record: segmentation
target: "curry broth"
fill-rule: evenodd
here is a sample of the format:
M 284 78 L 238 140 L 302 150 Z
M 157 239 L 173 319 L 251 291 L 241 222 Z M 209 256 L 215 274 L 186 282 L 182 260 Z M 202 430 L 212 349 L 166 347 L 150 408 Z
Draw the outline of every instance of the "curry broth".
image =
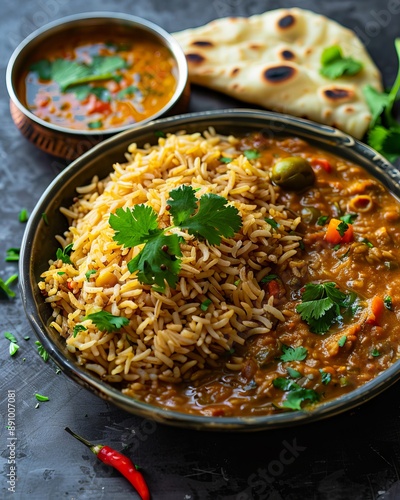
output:
M 58 126 L 80 130 L 106 130 L 140 122 L 161 110 L 171 99 L 176 89 L 177 83 L 176 75 L 177 71 L 176 62 L 168 49 L 146 35 L 142 35 L 136 39 L 117 30 L 110 37 L 91 29 L 83 35 L 74 30 L 61 38 L 55 38 L 37 48 L 34 59 L 28 61 L 26 65 L 27 70 L 20 80 L 19 94 L 30 111 L 43 120 Z M 69 77 L 76 72 L 77 78 Z M 114 64 L 110 65 L 110 58 Z
M 195 382 L 177 385 L 155 382 L 143 392 L 132 392 L 127 388 L 123 392 L 151 403 L 186 413 L 220 416 L 264 415 L 301 408 L 310 408 L 314 403 L 327 401 L 354 390 L 393 364 L 400 355 L 399 295 L 400 285 L 400 204 L 382 184 L 357 165 L 312 146 L 299 139 L 272 139 L 256 134 L 241 140 L 241 150 L 255 149 L 259 155 L 258 159 L 267 170 L 279 159 L 292 156 L 301 156 L 309 161 L 315 173 L 315 183 L 299 192 L 282 190 L 278 202 L 303 218 L 299 231 L 303 238 L 303 247 L 296 259 L 306 262 L 307 273 L 296 277 L 287 269 L 265 284 L 266 300 L 273 294 L 275 305 L 283 311 L 285 322 L 277 324 L 269 334 L 249 337 L 245 345 L 221 356 L 219 368 L 210 370 L 208 375 Z M 307 283 L 321 283 L 332 282 L 341 290 L 349 293 L 353 301 L 346 310 L 342 309 L 327 332 L 321 334 L 313 333 L 297 311 Z M 330 220 L 341 217 L 349 222 L 353 233 L 350 241 L 333 244 L 327 238 Z M 245 358 L 240 371 L 229 371 L 225 365 L 236 357 Z M 287 407 L 284 403 L 295 394 L 304 396 Z

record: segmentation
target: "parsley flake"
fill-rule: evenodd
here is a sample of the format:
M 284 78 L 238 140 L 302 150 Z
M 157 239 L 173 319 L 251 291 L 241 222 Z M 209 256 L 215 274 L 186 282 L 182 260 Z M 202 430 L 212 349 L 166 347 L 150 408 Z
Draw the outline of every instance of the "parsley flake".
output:
M 112 315 L 112 314 L 106 311 L 99 311 L 85 316 L 84 320 L 91 320 L 96 326 L 99 330 L 103 330 L 109 332 L 114 332 L 129 324 L 129 319 L 125 317 Z M 80 331 L 83 329 L 81 327 Z
M 253 160 L 259 158 L 261 155 L 259 151 L 255 149 L 249 149 L 243 151 L 244 156 L 249 160 Z
M 201 303 L 200 308 L 203 311 L 207 311 L 208 307 L 210 306 L 212 302 L 211 299 L 207 299 Z
M 0 299 L 4 299 L 13 298 L 17 295 L 15 293 L 12 289 L 11 291 L 10 285 L 18 278 L 18 274 L 13 274 L 5 281 L 3 281 L 0 277 Z
M 36 399 L 40 402 L 45 402 L 49 401 L 49 397 L 42 395 L 38 393 L 35 393 L 35 395 Z
M 346 337 L 345 335 L 341 337 L 338 341 L 338 343 L 339 347 L 343 347 L 345 344 L 347 340 L 347 335 Z
M 27 209 L 21 209 L 21 210 L 18 217 L 19 221 L 19 222 L 23 223 L 28 221 L 29 215 Z
M 293 347 L 282 344 L 281 348 L 283 353 L 284 353 L 280 358 L 280 360 L 285 362 L 296 361 L 301 361 L 305 359 L 306 359 L 308 353 L 307 349 L 301 346 L 299 347 Z
M 392 297 L 388 295 L 384 297 L 384 304 L 387 309 L 391 311 L 393 310 L 393 308 Z
M 302 410 L 301 404 L 308 400 L 311 403 L 319 401 L 319 394 L 315 391 L 311 389 L 307 389 L 302 387 L 292 380 L 281 377 L 277 377 L 277 378 L 273 380 L 273 386 L 284 391 L 288 393 L 285 400 L 282 405 L 285 408 L 296 410 Z
M 320 226 L 324 226 L 328 221 L 329 217 L 328 215 L 323 215 L 318 218 L 316 224 Z
M 326 385 L 330 383 L 332 378 L 331 374 L 328 372 L 326 372 L 322 369 L 319 370 L 321 374 L 321 379 L 322 383 Z
M 379 353 L 378 349 L 374 348 L 371 353 L 371 354 L 373 357 L 377 357 L 380 356 L 380 351 Z
M 56 252 L 56 256 L 57 260 L 61 260 L 63 263 L 68 264 L 72 264 L 69 254 L 72 250 L 73 248 L 73 243 L 66 245 L 64 249 L 58 248 Z
M 272 218 L 267 218 L 263 219 L 274 229 L 277 230 L 279 228 L 279 224 Z
M 73 337 L 75 338 L 78 334 L 79 332 L 83 331 L 87 331 L 87 329 L 84 325 L 78 324 L 74 326 L 73 331 Z
M 321 66 L 320 73 L 327 78 L 332 79 L 336 79 L 342 76 L 351 76 L 355 75 L 361 71 L 363 67 L 362 63 L 350 57 L 344 57 L 342 50 L 339 45 L 333 45 L 333 46 L 325 48 L 321 57 Z
M 49 359 L 49 355 L 48 353 L 43 346 L 39 341 L 35 341 L 35 345 L 37 346 L 37 350 L 39 354 L 42 358 L 44 362 L 47 362 Z

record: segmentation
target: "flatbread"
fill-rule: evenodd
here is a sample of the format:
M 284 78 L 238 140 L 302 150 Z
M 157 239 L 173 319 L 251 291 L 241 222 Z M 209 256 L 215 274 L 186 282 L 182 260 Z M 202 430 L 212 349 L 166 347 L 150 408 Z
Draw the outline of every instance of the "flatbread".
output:
M 227 94 L 236 98 L 272 110 L 306 118 L 336 127 L 358 138 L 362 138 L 369 126 L 371 114 L 362 92 L 364 85 L 369 84 L 379 90 L 383 89 L 380 72 L 355 33 L 332 20 L 307 10 L 293 8 L 275 10 L 245 18 L 224 18 L 215 20 L 204 26 L 173 34 L 185 52 L 189 67 L 190 81 Z M 339 45 L 345 57 L 350 57 L 363 63 L 363 69 L 354 76 L 344 76 L 334 80 L 328 79 L 320 74 L 322 50 L 333 45 Z

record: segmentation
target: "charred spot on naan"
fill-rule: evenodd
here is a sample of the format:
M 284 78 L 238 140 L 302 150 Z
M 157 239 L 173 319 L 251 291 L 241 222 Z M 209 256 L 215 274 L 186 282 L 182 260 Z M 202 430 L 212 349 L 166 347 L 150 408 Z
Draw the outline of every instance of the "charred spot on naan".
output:
M 296 77 L 297 73 L 297 69 L 293 66 L 282 64 L 272 65 L 265 67 L 262 71 L 262 76 L 264 83 L 273 84 L 279 84 L 284 82 L 286 83 L 292 80 Z
M 189 64 L 199 65 L 205 62 L 206 58 L 201 54 L 200 53 L 190 52 L 191 53 L 186 53 L 186 58 Z
M 294 26 L 296 22 L 296 19 L 294 15 L 289 13 L 287 13 L 280 17 L 277 21 L 277 25 L 278 29 L 283 30 L 281 29 L 285 30 Z
M 333 86 L 321 88 L 321 92 L 323 99 L 331 104 L 349 102 L 353 100 L 355 96 L 355 93 L 353 89 L 347 87 Z
M 214 46 L 215 45 L 211 42 L 206 40 L 196 40 L 191 43 L 191 45 L 200 47 L 209 48 Z
M 287 49 L 282 49 L 279 54 L 282 59 L 285 60 L 291 60 L 295 59 L 296 56 L 295 55 L 291 50 Z
M 233 68 L 232 68 L 230 72 L 230 76 L 234 77 L 235 76 L 240 72 L 240 68 L 239 67 L 235 67 Z

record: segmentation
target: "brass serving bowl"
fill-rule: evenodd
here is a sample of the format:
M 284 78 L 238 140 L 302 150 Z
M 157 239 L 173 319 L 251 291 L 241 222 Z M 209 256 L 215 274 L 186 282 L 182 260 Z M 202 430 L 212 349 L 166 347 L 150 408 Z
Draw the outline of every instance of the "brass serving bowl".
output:
M 48 260 L 53 259 L 59 244 L 54 237 L 67 229 L 67 221 L 58 208 L 62 206 L 69 206 L 76 193 L 76 187 L 88 184 L 96 173 L 101 179 L 110 173 L 113 163 L 125 161 L 124 155 L 130 143 L 135 142 L 140 147 L 147 143 L 157 143 L 157 132 L 174 133 L 183 129 L 188 133 L 202 132 L 211 126 L 219 133 L 240 135 L 251 132 L 260 131 L 273 137 L 277 135 L 296 136 L 358 164 L 378 179 L 396 196 L 400 197 L 400 172 L 371 148 L 336 129 L 294 117 L 268 112 L 241 109 L 188 114 L 159 120 L 119 134 L 96 146 L 74 162 L 61 173 L 44 192 L 28 221 L 21 249 L 19 277 L 24 307 L 28 317 L 40 341 L 64 373 L 99 396 L 132 413 L 167 424 L 198 429 L 231 431 L 236 430 L 245 431 L 267 429 L 311 422 L 332 416 L 355 407 L 377 395 L 400 378 L 400 360 L 375 378 L 355 390 L 336 399 L 320 404 L 313 409 L 262 416 L 232 417 L 214 417 L 190 415 L 154 406 L 127 396 L 78 364 L 75 357 L 66 349 L 64 339 L 47 325 L 53 310 L 44 300 L 37 285 L 40 280 L 41 273 L 48 269 Z M 48 224 L 43 220 L 42 213 L 48 214 Z
M 6 74 L 6 82 L 10 100 L 10 110 L 14 122 L 22 134 L 36 146 L 42 150 L 57 157 L 69 160 L 73 160 L 103 140 L 122 131 L 139 126 L 149 121 L 161 117 L 185 112 L 189 101 L 190 89 L 188 79 L 188 70 L 185 56 L 178 42 L 165 30 L 153 23 L 144 19 L 126 14 L 107 12 L 95 12 L 69 16 L 48 24 L 32 33 L 16 48 L 9 61 Z M 139 39 L 144 36 L 159 43 L 168 49 L 176 62 L 177 72 L 177 87 L 172 97 L 164 107 L 150 117 L 135 124 L 127 125 L 106 130 L 94 130 L 82 131 L 56 125 L 39 118 L 26 107 L 23 97 L 19 94 L 18 83 L 30 57 L 38 47 L 44 43 L 50 44 L 53 39 L 60 37 L 68 37 L 69 34 L 90 32 L 90 30 L 99 30 L 107 35 L 115 33 L 131 36 L 132 40 Z

